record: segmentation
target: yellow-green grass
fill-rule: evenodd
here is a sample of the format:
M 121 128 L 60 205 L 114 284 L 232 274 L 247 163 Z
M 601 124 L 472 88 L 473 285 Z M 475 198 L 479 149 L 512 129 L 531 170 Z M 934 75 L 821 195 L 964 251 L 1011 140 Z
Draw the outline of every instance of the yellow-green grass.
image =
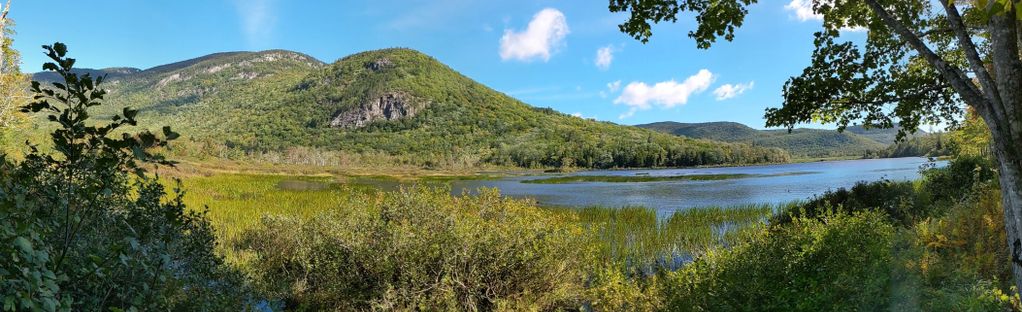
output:
M 375 192 L 373 188 L 364 185 L 336 183 L 333 177 L 288 176 L 278 175 L 221 174 L 209 176 L 191 176 L 181 179 L 186 192 L 183 200 L 192 209 L 202 209 L 208 206 L 208 217 L 215 228 L 221 241 L 228 245 L 238 238 L 243 231 L 257 225 L 263 215 L 283 215 L 309 217 L 340 207 L 356 192 Z M 290 181 L 299 181 L 324 184 L 324 188 L 294 189 L 282 188 L 281 184 Z
M 712 207 L 696 208 L 680 211 L 668 217 L 658 217 L 654 209 L 639 207 L 535 208 L 556 214 L 565 213 L 577 216 L 569 219 L 579 220 L 594 235 L 589 235 L 606 261 L 624 264 L 647 264 L 660 261 L 670 261 L 696 254 L 710 247 L 734 244 L 749 229 L 762 224 L 770 214 L 780 209 L 770 205 L 750 205 L 738 207 Z M 350 202 L 367 193 L 376 196 L 385 196 L 384 192 L 368 184 L 361 183 L 362 179 L 338 178 L 329 176 L 254 175 L 249 174 L 182 175 L 182 182 L 186 192 L 184 199 L 189 208 L 199 210 L 208 207 L 208 216 L 218 235 L 222 252 L 232 261 L 237 258 L 233 247 L 246 231 L 259 225 L 262 217 L 269 215 L 296 216 L 302 218 L 312 218 L 337 209 L 352 209 Z

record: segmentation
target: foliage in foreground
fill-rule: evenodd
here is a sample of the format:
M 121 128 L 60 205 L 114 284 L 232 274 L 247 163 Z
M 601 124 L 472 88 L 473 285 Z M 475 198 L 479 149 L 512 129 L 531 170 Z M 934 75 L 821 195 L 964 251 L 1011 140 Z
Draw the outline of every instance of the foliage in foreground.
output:
M 803 205 L 790 207 L 788 211 L 784 211 L 774 216 L 771 221 L 772 224 L 784 224 L 792 222 L 794 217 L 821 217 L 832 212 L 853 213 L 861 211 L 880 211 L 893 222 L 903 225 L 910 225 L 930 214 L 930 198 L 924 194 L 916 192 L 913 182 L 880 180 L 873 182 L 857 182 L 852 188 L 842 188 L 824 193 L 811 199 Z
M 592 254 L 583 243 L 584 231 L 564 215 L 547 213 L 528 202 L 503 198 L 495 191 L 488 191 L 474 197 L 453 197 L 444 189 L 414 189 L 356 196 L 331 212 L 310 219 L 289 217 L 266 217 L 259 228 L 249 231 L 242 244 L 251 254 L 247 267 L 267 297 L 281 300 L 288 309 L 317 310 L 345 307 L 356 310 L 370 309 L 399 310 L 549 310 L 557 308 L 576 308 L 580 304 L 585 268 L 591 260 L 585 255 Z
M 138 161 L 163 162 L 161 158 L 146 151 L 175 138 L 176 134 L 165 128 L 164 139 L 148 132 L 116 137 L 112 135 L 136 124 L 135 111 L 128 109 L 114 116 L 111 123 L 99 126 L 89 120 L 89 108 L 101 104 L 105 91 L 99 88 L 102 80 L 70 72 L 75 60 L 66 57 L 67 47 L 58 43 L 44 47 L 52 61 L 43 67 L 60 75 L 65 81 L 48 89 L 33 83 L 34 101 L 23 109 L 33 112 L 45 111 L 58 126 L 51 136 L 57 154 L 43 154 L 34 149 L 21 162 L 11 162 L 0 155 L 0 297 L 5 311 L 26 310 L 55 311 L 83 310 L 98 311 L 147 309 L 170 310 L 220 310 L 243 305 L 239 276 L 223 265 L 221 258 L 214 253 L 215 239 L 209 223 L 201 213 L 188 212 L 182 202 L 182 191 L 176 188 L 169 200 L 163 186 L 156 179 L 148 177 Z
M 816 218 L 795 218 L 789 226 L 776 227 L 751 241 L 728 251 L 710 253 L 679 271 L 667 274 L 664 294 L 668 310 L 743 311 L 817 311 L 822 310 L 849 311 L 853 310 L 870 311 L 880 310 L 887 305 L 889 267 L 894 229 L 879 212 L 862 212 L 853 214 L 831 214 Z
M 921 309 L 927 311 L 993 311 L 1018 310 L 1019 300 L 1011 286 L 1011 272 L 1008 251 L 1001 246 L 1006 239 L 1000 195 L 995 185 L 981 185 L 964 200 L 953 205 L 946 216 L 926 220 L 917 224 L 905 234 L 909 245 L 899 260 L 905 268 L 917 276 L 910 287 L 915 293 L 910 296 L 920 297 Z

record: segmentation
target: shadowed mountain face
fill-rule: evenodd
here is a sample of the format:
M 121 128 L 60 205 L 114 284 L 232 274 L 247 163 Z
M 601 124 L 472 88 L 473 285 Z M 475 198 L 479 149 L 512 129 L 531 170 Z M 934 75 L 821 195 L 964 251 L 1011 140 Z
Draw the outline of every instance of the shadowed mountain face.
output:
M 860 126 L 850 126 L 843 132 L 832 130 L 797 128 L 789 132 L 783 129 L 775 130 L 757 130 L 740 123 L 728 122 L 686 123 L 670 122 L 658 122 L 636 126 L 639 127 L 686 137 L 731 142 L 740 142 L 760 146 L 781 148 L 790 152 L 793 156 L 806 157 L 862 156 L 871 151 L 882 150 L 894 143 L 898 131 L 897 127 L 889 129 L 866 129 Z
M 77 74 L 81 75 L 88 74 L 94 77 L 99 77 L 106 76 L 106 79 L 114 79 L 125 76 L 138 73 L 141 69 L 129 67 L 114 67 L 116 68 L 95 69 L 81 68 L 72 70 Z M 55 82 L 63 79 L 57 74 L 53 72 L 40 72 L 32 75 L 32 80 L 43 82 Z
M 755 163 L 788 161 L 788 153 L 778 149 L 680 137 L 638 128 L 577 118 L 548 109 L 533 107 L 471 80 L 433 58 L 410 49 L 387 49 L 354 54 L 328 65 L 301 53 L 281 50 L 219 53 L 144 70 L 112 75 L 108 71 L 107 104 L 96 108 L 94 115 L 112 114 L 126 106 L 141 109 L 141 126 L 153 128 L 169 124 L 184 135 L 175 152 L 188 156 L 236 158 L 268 153 L 293 153 L 297 150 L 343 154 L 376 155 L 406 164 L 428 166 L 455 165 L 477 165 L 619 167 L 677 166 Z

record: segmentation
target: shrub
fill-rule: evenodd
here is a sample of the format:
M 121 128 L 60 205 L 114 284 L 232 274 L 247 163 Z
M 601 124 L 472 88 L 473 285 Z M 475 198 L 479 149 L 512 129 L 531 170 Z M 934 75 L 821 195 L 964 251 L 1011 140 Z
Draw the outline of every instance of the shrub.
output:
M 591 311 L 655 311 L 663 308 L 663 300 L 661 296 L 660 279 L 658 275 L 653 275 L 644 277 L 627 275 L 619 267 L 613 266 L 596 269 L 588 283 L 586 299 L 586 307 Z
M 1012 278 L 1009 252 L 1002 246 L 1006 239 L 1002 204 L 999 189 L 990 183 L 978 186 L 963 200 L 953 205 L 946 216 L 927 220 L 916 225 L 907 235 L 910 244 L 904 257 L 905 267 L 919 278 L 923 307 L 927 310 L 979 311 L 983 309 L 964 308 L 973 307 L 980 303 L 1010 304 L 1009 300 L 994 300 L 1000 296 L 991 296 L 992 292 L 1013 293 L 1010 289 Z
M 789 225 L 775 226 L 764 234 L 730 250 L 717 250 L 706 254 L 681 270 L 667 274 L 664 285 L 667 310 L 684 311 L 820 311 L 824 310 L 843 311 L 861 310 L 865 311 L 882 310 L 887 304 L 893 228 L 881 212 L 865 211 L 852 214 L 826 213 L 815 218 L 803 217 L 794 218 Z
M 347 308 L 355 310 L 378 309 L 393 310 L 549 310 L 557 308 L 575 308 L 579 307 L 586 264 L 592 253 L 583 242 L 584 232 L 563 214 L 552 214 L 536 208 L 531 202 L 502 198 L 493 190 L 485 190 L 478 196 L 453 197 L 448 190 L 413 188 L 395 192 L 356 196 L 333 212 L 309 219 L 286 217 L 265 217 L 261 227 L 246 233 L 241 246 L 252 254 L 248 267 L 267 297 L 281 299 L 286 308 L 316 310 Z
M 74 74 L 71 70 L 74 60 L 66 57 L 66 45 L 44 46 L 53 62 L 44 64 L 44 69 L 57 72 L 65 81 L 50 89 L 33 82 L 34 100 L 24 110 L 34 112 L 45 111 L 59 127 L 51 135 L 56 155 L 42 153 L 33 148 L 23 161 L 14 163 L 0 157 L 0 298 L 4 310 L 81 310 L 98 311 L 146 309 L 153 310 L 218 310 L 241 306 L 244 298 L 240 282 L 213 251 L 215 241 L 209 224 L 201 213 L 187 212 L 182 202 L 182 190 L 174 189 L 174 196 L 166 200 L 166 191 L 156 178 L 147 177 L 145 168 L 138 161 L 166 163 L 161 157 L 148 153 L 149 148 L 162 146 L 177 135 L 164 127 L 164 139 L 146 131 L 133 135 L 125 134 L 116 139 L 112 134 L 134 125 L 136 111 L 125 109 L 108 124 L 100 126 L 89 120 L 88 108 L 99 105 L 105 93 L 99 86 L 103 80 Z
M 804 217 L 820 217 L 833 211 L 848 213 L 863 211 L 881 211 L 897 224 L 908 226 L 932 214 L 929 198 L 925 193 L 916 192 L 913 182 L 897 182 L 885 180 L 871 182 L 858 182 L 850 189 L 842 188 L 822 194 L 813 198 L 801 206 L 794 206 L 772 218 L 771 224 L 783 224 L 791 222 L 793 218 Z
M 949 161 L 948 165 L 942 168 L 932 168 L 922 171 L 923 181 L 923 189 L 933 196 L 934 200 L 949 201 L 954 202 L 962 200 L 965 196 L 973 192 L 976 185 L 995 181 L 997 177 L 993 160 L 987 157 L 977 156 L 960 156 L 953 160 Z

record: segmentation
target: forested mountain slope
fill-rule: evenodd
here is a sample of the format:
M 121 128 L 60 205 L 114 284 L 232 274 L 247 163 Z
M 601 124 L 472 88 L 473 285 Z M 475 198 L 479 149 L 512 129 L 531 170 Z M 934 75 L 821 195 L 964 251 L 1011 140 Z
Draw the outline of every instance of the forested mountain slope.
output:
M 554 166 L 615 167 L 679 166 L 758 163 L 789 161 L 789 154 L 779 149 L 680 137 L 653 131 L 574 117 L 549 109 L 533 107 L 469 79 L 431 57 L 410 49 L 386 49 L 355 54 L 328 65 L 304 54 L 281 50 L 220 53 L 113 77 L 104 86 L 110 90 L 107 104 L 97 108 L 97 114 L 110 114 L 128 106 L 142 110 L 139 118 L 147 128 L 170 125 L 183 135 L 174 152 L 183 157 L 246 159 L 261 157 L 272 161 L 322 163 L 353 157 L 384 159 L 390 162 L 424 167 L 495 165 L 527 167 Z
M 894 143 L 898 129 L 865 129 L 859 126 L 848 127 L 843 133 L 833 130 L 800 128 L 794 129 L 790 132 L 782 129 L 774 130 L 758 130 L 739 123 L 732 122 L 681 123 L 675 122 L 658 122 L 637 126 L 643 128 L 693 138 L 746 143 L 758 146 L 782 148 L 797 157 L 863 156 L 875 151 L 883 150 Z

